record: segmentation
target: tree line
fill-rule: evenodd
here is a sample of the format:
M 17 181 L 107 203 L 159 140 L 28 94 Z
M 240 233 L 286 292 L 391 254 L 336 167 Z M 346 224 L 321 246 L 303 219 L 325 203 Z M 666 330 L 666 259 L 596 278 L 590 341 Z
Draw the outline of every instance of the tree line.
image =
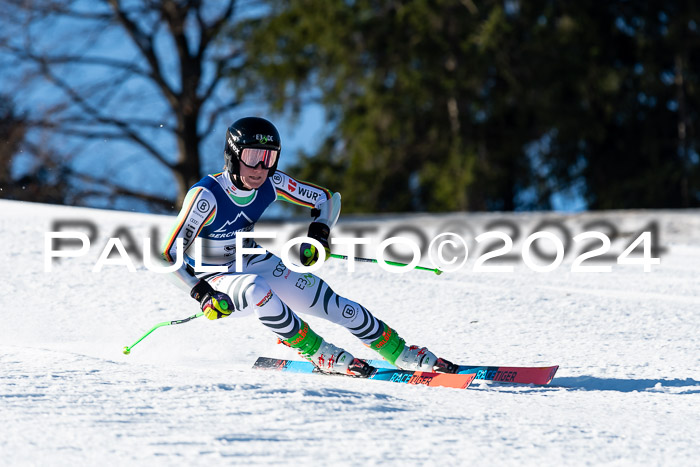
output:
M 106 197 L 123 187 L 120 196 L 140 197 L 148 209 L 170 209 L 204 171 L 200 153 L 204 139 L 217 128 L 222 135 L 229 119 L 251 111 L 271 118 L 312 105 L 321 105 L 327 118 L 321 140 L 310 140 L 289 172 L 342 193 L 344 212 L 375 212 L 552 209 L 560 198 L 577 199 L 590 209 L 683 208 L 700 206 L 700 163 L 697 128 L 700 69 L 700 8 L 689 1 L 633 2 L 618 0 L 602 2 L 430 0 L 394 1 L 273 0 L 229 3 L 198 1 L 154 1 L 124 5 L 116 0 L 97 2 L 105 8 L 88 14 L 56 0 L 41 2 L 52 15 L 37 15 L 44 21 L 62 13 L 78 21 L 99 21 L 123 32 L 134 44 L 131 58 L 40 52 L 11 37 L 0 42 L 0 48 L 36 79 L 47 79 L 52 68 L 77 59 L 81 66 L 111 67 L 128 77 L 131 70 L 163 100 L 161 116 L 176 143 L 163 155 L 148 137 L 160 122 L 145 109 L 134 116 L 101 115 L 101 109 L 116 106 L 91 86 L 76 87 L 54 75 L 53 83 L 66 97 L 47 106 L 48 115 L 25 114 L 20 101 L 3 107 L 3 161 L 18 147 L 30 152 L 36 140 L 17 138 L 32 128 L 89 139 L 91 131 L 129 141 L 144 158 L 150 157 L 177 181 L 178 196 L 166 199 L 136 188 L 100 185 Z M 59 166 L 50 170 L 64 177 L 87 176 Z M 123 93 L 123 79 L 111 83 L 112 94 Z M 86 126 L 85 112 L 98 122 L 99 128 Z M 171 37 L 169 48 L 157 45 L 160 36 Z M 7 177 L 0 176 L 0 183 L 8 187 Z M 25 3 L 13 1 L 16 11 Z

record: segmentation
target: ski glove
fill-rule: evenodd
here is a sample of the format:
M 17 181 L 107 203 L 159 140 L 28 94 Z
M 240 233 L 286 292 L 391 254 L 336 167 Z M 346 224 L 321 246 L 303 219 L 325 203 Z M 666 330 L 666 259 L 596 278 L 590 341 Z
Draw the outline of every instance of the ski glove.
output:
M 213 320 L 228 316 L 235 310 L 231 299 L 227 294 L 214 290 L 208 282 L 202 279 L 191 290 L 190 294 L 195 300 L 199 301 L 202 310 L 204 314 L 208 319 Z
M 330 230 L 328 226 L 320 222 L 312 222 L 309 227 L 307 236 L 320 242 L 324 249 L 326 254 L 326 259 L 330 258 L 331 252 L 328 240 L 330 232 Z M 309 243 L 302 243 L 300 249 L 300 260 L 303 265 L 308 267 L 313 265 L 319 260 L 319 253 L 314 245 Z

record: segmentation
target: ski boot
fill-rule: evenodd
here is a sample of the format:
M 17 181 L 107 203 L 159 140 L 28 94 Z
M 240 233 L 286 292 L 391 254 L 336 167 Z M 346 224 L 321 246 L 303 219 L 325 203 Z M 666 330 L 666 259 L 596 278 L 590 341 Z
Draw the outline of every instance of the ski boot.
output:
M 368 377 L 374 369 L 366 361 L 355 358 L 348 352 L 326 341 L 312 330 L 310 328 L 306 322 L 302 321 L 302 325 L 300 331 L 294 336 L 285 340 L 280 340 L 281 343 L 297 350 L 300 356 L 311 362 L 318 370 L 325 373 L 340 374 L 361 377 Z
M 456 373 L 458 369 L 457 365 L 443 358 L 437 357 L 425 347 L 411 346 L 404 345 L 404 349 L 394 363 L 399 369 L 415 371 L 439 373 Z
M 367 361 L 358 358 L 354 358 L 352 362 L 348 366 L 347 373 L 357 377 L 367 378 L 370 377 L 375 370 Z
M 425 347 L 409 346 L 405 345 L 403 350 L 394 363 L 399 369 L 409 369 L 415 371 L 446 373 L 456 373 L 457 369 L 456 365 L 444 359 L 437 357 Z
M 437 357 L 425 347 L 413 346 L 407 346 L 404 339 L 400 338 L 394 330 L 384 323 L 384 331 L 381 337 L 370 344 L 369 347 L 376 351 L 386 360 L 400 369 L 404 370 L 428 372 L 456 373 L 457 369 L 456 365 L 444 359 Z

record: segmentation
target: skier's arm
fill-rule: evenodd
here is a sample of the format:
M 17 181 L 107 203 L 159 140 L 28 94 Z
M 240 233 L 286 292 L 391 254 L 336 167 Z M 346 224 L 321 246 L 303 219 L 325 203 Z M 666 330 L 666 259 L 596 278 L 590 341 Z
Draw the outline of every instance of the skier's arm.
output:
M 179 254 L 184 255 L 191 247 L 204 226 L 213 221 L 216 215 L 217 209 L 215 197 L 210 191 L 202 187 L 194 187 L 188 192 L 176 221 L 161 249 L 161 254 L 164 260 L 171 264 L 180 261 L 181 267 L 173 273 L 190 290 L 198 281 L 190 267 L 178 256 L 177 245 L 178 238 L 183 240 L 183 250 Z
M 341 204 L 341 198 L 339 193 L 332 194 L 329 190 L 313 184 L 296 180 L 282 172 L 278 171 L 272 176 L 277 192 L 277 198 L 299 205 L 305 206 L 312 209 L 311 214 L 314 219 L 309 226 L 308 237 L 315 239 L 322 245 L 328 258 L 331 252 L 328 239 L 330 234 L 330 230 L 335 226 L 339 216 Z M 300 260 L 306 267 L 315 264 L 319 257 L 319 253 L 314 245 L 302 242 L 300 249 Z
M 199 302 L 204 315 L 209 319 L 218 319 L 230 315 L 234 309 L 233 302 L 227 294 L 215 290 L 206 280 L 195 277 L 193 269 L 178 257 L 177 244 L 179 239 L 183 240 L 182 256 L 191 248 L 203 227 L 212 222 L 215 218 L 217 210 L 216 199 L 210 191 L 202 187 L 194 187 L 188 192 L 177 220 L 162 249 L 162 256 L 164 260 L 172 264 L 181 260 L 181 267 L 174 272 L 175 277 L 190 291 L 190 296 Z
M 281 171 L 277 170 L 272 176 L 272 180 L 276 190 L 277 196 L 277 200 L 282 200 L 297 205 L 306 207 L 310 209 L 318 208 L 319 204 L 331 198 L 333 194 L 327 189 L 305 181 L 298 180 Z
M 319 222 L 332 229 L 337 221 L 340 211 L 340 193 L 334 194 L 327 189 L 311 183 L 297 180 L 287 174 L 278 170 L 274 174 L 272 178 L 277 194 L 277 200 L 282 200 L 297 205 L 303 206 L 312 209 L 312 217 L 314 217 L 314 222 Z

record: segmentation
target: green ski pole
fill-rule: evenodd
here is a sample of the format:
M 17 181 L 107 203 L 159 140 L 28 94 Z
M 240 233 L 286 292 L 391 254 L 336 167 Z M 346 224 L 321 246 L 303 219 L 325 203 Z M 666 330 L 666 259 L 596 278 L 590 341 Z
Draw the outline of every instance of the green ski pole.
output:
M 144 339 L 154 331 L 160 327 L 165 326 L 184 323 L 203 315 L 201 311 L 189 317 L 183 319 L 171 321 L 162 322 L 156 325 L 152 328 L 133 344 L 130 346 L 125 346 L 122 352 L 126 355 L 129 355 L 132 348 Z
M 434 272 L 437 276 L 444 272 L 438 268 L 430 268 L 419 266 L 415 266 L 414 269 L 429 271 Z M 354 261 L 359 262 L 378 263 L 378 260 L 370 258 L 354 257 Z M 347 260 L 351 259 L 348 256 L 344 255 L 331 254 L 330 257 L 338 259 Z M 398 262 L 390 261 L 385 261 L 386 264 L 396 266 L 407 266 L 407 264 Z

